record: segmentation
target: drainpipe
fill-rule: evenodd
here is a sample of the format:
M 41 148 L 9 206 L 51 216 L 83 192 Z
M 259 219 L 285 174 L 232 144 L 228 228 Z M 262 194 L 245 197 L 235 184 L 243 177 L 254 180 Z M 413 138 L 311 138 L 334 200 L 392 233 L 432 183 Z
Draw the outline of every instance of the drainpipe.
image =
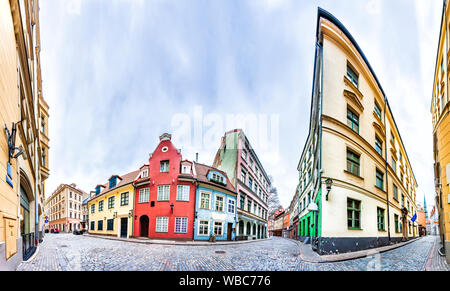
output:
M 320 111 L 319 118 L 319 176 L 320 190 L 322 187 L 322 133 L 322 125 L 323 103 L 323 49 L 319 42 L 317 44 L 320 55 L 319 59 L 320 61 L 320 70 L 321 70 L 320 74 L 321 78 L 320 89 L 320 94 L 319 113 Z M 317 245 L 318 243 L 319 236 L 318 231 L 318 216 L 320 209 L 320 207 L 317 212 L 316 210 L 315 216 L 316 224 L 315 222 L 316 227 L 315 232 L 317 240 Z
M 387 99 L 385 95 L 384 98 L 385 106 L 384 112 L 384 116 L 385 136 L 385 161 L 386 181 L 386 195 L 387 215 L 387 219 L 388 239 L 390 245 L 391 240 L 390 229 L 390 219 L 389 200 L 389 191 L 388 174 L 388 170 L 387 153 L 388 141 L 387 136 L 386 117 L 387 103 Z
M 32 55 L 34 56 L 33 63 L 33 91 L 32 93 L 34 97 L 34 124 L 36 131 L 36 135 L 34 139 L 34 178 L 35 212 L 35 241 L 37 246 L 39 242 L 39 224 L 38 205 L 39 201 L 37 189 L 37 185 L 39 180 L 38 175 L 38 160 L 37 158 L 38 154 L 37 150 L 38 150 L 37 146 L 39 133 L 38 128 L 38 104 L 37 81 L 37 70 L 36 47 L 36 24 L 33 24 L 32 33 L 33 40 L 33 44 L 32 48 L 33 50 Z

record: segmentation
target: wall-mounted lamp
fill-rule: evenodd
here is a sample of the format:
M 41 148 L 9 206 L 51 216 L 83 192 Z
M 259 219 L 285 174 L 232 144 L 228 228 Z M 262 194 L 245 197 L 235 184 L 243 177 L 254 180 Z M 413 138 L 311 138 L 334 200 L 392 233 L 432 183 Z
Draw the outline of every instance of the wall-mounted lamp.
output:
M 129 218 L 131 218 L 133 217 L 133 210 L 129 210 L 129 216 L 128 214 Z
M 114 212 L 113 217 L 114 219 L 117 218 L 117 212 Z
M 326 199 L 326 201 L 328 201 L 328 197 L 330 192 L 332 188 L 333 180 L 330 178 L 328 178 L 325 182 L 327 190 Z
M 174 206 L 173 202 L 170 206 L 171 208 L 171 212 L 173 213 Z

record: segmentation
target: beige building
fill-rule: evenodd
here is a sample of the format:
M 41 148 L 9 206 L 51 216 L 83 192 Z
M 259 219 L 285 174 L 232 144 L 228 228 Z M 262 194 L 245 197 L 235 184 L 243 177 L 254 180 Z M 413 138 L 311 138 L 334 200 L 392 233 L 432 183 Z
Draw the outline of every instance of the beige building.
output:
M 433 130 L 433 140 L 434 148 L 433 155 L 435 163 L 434 165 L 435 169 L 434 173 L 435 179 L 436 194 L 435 199 L 438 212 L 439 232 L 444 249 L 445 247 L 446 260 L 450 264 L 450 175 L 448 174 L 450 170 L 450 131 L 449 127 L 450 123 L 449 110 L 449 68 L 450 64 L 449 31 L 450 21 L 449 23 L 450 11 L 448 1 L 444 1 L 443 8 L 441 26 L 441 31 L 439 39 L 434 79 L 432 101 L 431 107 Z
M 43 98 L 40 59 L 39 13 L 38 0 L 0 0 L 0 125 L 4 128 L 0 140 L 0 270 L 14 270 L 23 259 L 27 259 L 33 254 L 40 239 L 42 239 L 44 204 L 45 180 L 49 177 L 48 154 L 49 147 L 48 130 L 49 109 Z M 45 118 L 44 127 L 40 122 Z
M 57 229 L 61 232 L 71 232 L 75 230 L 81 230 L 82 228 L 83 214 L 82 203 L 89 195 L 77 187 L 76 184 L 61 184 L 46 201 L 46 213 L 49 219 L 48 229 Z
M 350 252 L 381 246 L 418 236 L 417 223 L 410 220 L 416 212 L 416 192 L 417 184 L 401 137 L 385 94 L 374 72 L 364 54 L 350 33 L 334 16 L 319 8 L 319 13 L 317 25 L 316 53 L 313 96 L 311 114 L 311 131 L 299 165 L 300 176 L 299 191 L 300 214 L 299 221 L 300 236 L 312 241 L 313 249 L 322 254 Z

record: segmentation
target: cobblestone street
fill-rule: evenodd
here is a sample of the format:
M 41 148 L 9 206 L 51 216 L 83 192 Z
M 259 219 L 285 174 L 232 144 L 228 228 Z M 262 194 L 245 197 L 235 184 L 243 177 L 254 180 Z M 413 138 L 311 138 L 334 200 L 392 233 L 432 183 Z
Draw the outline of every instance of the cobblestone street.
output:
M 197 246 L 142 244 L 84 236 L 77 236 L 70 234 L 47 234 L 37 254 L 33 260 L 21 264 L 17 270 L 81 270 L 88 271 L 115 270 L 130 271 L 134 270 L 145 271 L 165 270 L 170 271 L 278 271 L 311 270 L 409 270 L 413 271 L 438 269 L 443 270 L 450 270 L 447 265 L 431 254 L 435 251 L 435 237 L 426 237 L 403 247 L 388 252 L 350 261 L 334 263 L 305 263 L 299 257 L 299 248 L 296 242 L 280 238 L 273 238 L 269 240 L 235 245 Z

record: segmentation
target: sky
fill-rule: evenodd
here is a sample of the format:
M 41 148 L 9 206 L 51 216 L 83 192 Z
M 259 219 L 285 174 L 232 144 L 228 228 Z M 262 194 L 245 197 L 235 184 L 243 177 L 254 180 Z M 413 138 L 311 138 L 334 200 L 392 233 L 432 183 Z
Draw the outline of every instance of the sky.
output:
M 282 206 L 288 207 L 294 195 L 298 180 L 297 166 L 308 135 L 318 6 L 329 11 L 345 25 L 363 50 L 386 93 L 418 183 L 417 202 L 422 203 L 425 194 L 429 208 L 434 202 L 431 103 L 433 79 L 442 9 L 442 0 L 339 0 L 320 1 L 286 0 L 40 0 L 41 51 L 44 97 L 50 107 L 49 133 L 50 137 L 50 176 L 46 183 L 46 198 L 62 183 L 73 183 L 86 192 L 93 191 L 96 185 L 105 183 L 114 174 L 122 175 L 135 170 L 146 163 L 159 142 L 159 135 L 171 132 L 174 145 L 182 150 L 183 159 L 194 160 L 199 153 L 199 162 L 211 165 L 224 133 L 235 128 L 243 128 L 268 175 L 273 176 L 273 185 L 277 188 Z

